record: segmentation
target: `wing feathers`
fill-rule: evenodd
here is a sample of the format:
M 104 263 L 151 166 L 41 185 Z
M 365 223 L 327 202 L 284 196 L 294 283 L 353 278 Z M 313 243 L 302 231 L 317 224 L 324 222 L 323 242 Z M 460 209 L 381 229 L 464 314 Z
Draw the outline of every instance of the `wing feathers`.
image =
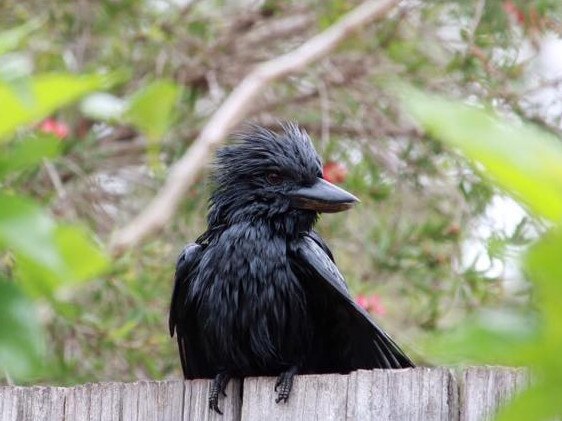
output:
M 402 368 L 415 366 L 412 362 L 395 343 L 373 320 L 367 312 L 354 301 L 349 292 L 345 281 L 334 263 L 330 253 L 324 250 L 328 248 L 317 234 L 312 235 L 303 235 L 293 248 L 293 263 L 298 271 L 302 272 L 305 278 L 302 282 L 315 282 L 313 289 L 318 294 L 326 293 L 335 298 L 339 306 L 343 306 L 351 318 L 349 329 L 351 333 L 347 339 L 352 350 L 348 357 L 349 365 L 348 369 L 371 368 Z
M 206 377 L 209 370 L 208 365 L 204 359 L 204 355 L 198 347 L 198 342 L 196 325 L 186 300 L 190 283 L 200 259 L 203 248 L 201 245 L 194 243 L 186 246 L 180 255 L 177 262 L 175 276 L 175 283 L 171 302 L 169 318 L 169 328 L 171 337 L 176 334 L 181 362 L 183 373 L 186 378 Z

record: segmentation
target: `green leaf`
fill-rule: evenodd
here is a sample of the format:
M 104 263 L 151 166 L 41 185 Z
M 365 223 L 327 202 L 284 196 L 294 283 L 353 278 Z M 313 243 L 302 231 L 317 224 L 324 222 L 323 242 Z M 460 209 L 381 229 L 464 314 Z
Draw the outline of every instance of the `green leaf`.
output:
M 529 250 L 526 260 L 526 267 L 530 277 L 537 286 L 537 291 L 541 301 L 541 309 L 545 317 L 544 324 L 547 335 L 552 345 L 557 344 L 562 347 L 562 314 L 560 310 L 560 300 L 562 296 L 562 264 L 560 259 L 562 250 L 562 227 L 558 227 L 547 234 Z M 562 372 L 559 373 L 562 386 Z
M 540 329 L 540 334 L 533 347 L 532 352 L 524 356 L 522 360 L 523 364 L 534 368 L 537 378 L 531 388 L 518 397 L 500 413 L 498 420 L 505 420 L 552 419 L 562 414 L 562 405 L 560 398 L 562 391 L 562 363 L 560 359 L 560 350 L 562 346 L 562 314 L 560 310 L 560 297 L 562 297 L 562 265 L 560 261 L 560 252 L 562 248 L 562 227 L 557 227 L 548 233 L 531 248 L 526 258 L 526 266 L 528 274 L 537 286 L 538 306 L 542 313 Z M 517 355 L 517 349 L 507 350 L 507 354 Z
M 60 225 L 56 227 L 55 236 L 55 241 L 68 270 L 68 279 L 71 281 L 83 281 L 98 275 L 108 267 L 109 260 L 105 253 L 91 240 L 91 236 L 88 231 L 81 227 L 68 225 Z
M 44 351 L 44 345 L 42 332 L 35 316 L 34 306 L 15 285 L 0 277 L 0 369 L 6 371 L 16 377 L 27 377 L 40 367 Z
M 412 88 L 404 88 L 402 92 L 403 101 L 408 109 L 427 131 L 430 135 L 460 150 L 467 156 L 482 165 L 486 173 L 501 187 L 512 193 L 537 214 L 557 222 L 562 221 L 562 144 L 559 139 L 532 126 L 516 122 L 509 122 L 498 117 L 490 111 L 426 94 Z
M 53 245 L 63 264 L 58 270 L 49 270 L 35 260 L 23 257 L 18 259 L 18 263 L 16 273 L 26 291 L 33 296 L 44 296 L 51 297 L 57 289 L 70 284 L 87 280 L 98 275 L 108 267 L 108 257 L 92 241 L 86 230 L 76 226 L 62 225 L 55 228 L 53 235 Z
M 16 273 L 26 291 L 35 296 L 52 296 L 53 292 L 63 285 L 74 282 L 83 281 L 97 275 L 107 267 L 108 261 L 107 257 L 90 238 L 86 231 L 78 227 L 64 225 L 58 226 L 34 203 L 25 198 L 0 194 L 0 246 L 12 250 L 16 256 Z
M 149 141 L 154 142 L 159 141 L 166 132 L 172 120 L 174 107 L 179 97 L 180 91 L 177 85 L 170 82 L 164 81 L 157 81 L 138 91 L 130 100 L 128 109 L 126 113 L 126 119 L 146 135 Z
M 29 137 L 15 143 L 0 156 L 0 178 L 4 177 L 9 174 L 14 172 L 32 168 L 40 164 L 44 158 L 53 158 L 59 155 L 61 151 L 61 142 L 53 136 L 43 135 L 36 137 Z
M 4 140 L 20 126 L 35 122 L 47 116 L 55 110 L 76 100 L 89 92 L 102 88 L 111 82 L 111 76 L 93 75 L 78 76 L 69 74 L 51 74 L 32 77 L 28 83 L 32 101 L 24 101 L 20 95 L 9 85 L 0 83 L 0 102 L 2 109 L 9 111 L 0 113 L 0 141 Z
M 30 200 L 17 196 L 13 196 L 0 193 L 0 246 L 11 249 L 17 254 L 34 261 L 39 265 L 52 271 L 59 273 L 64 270 L 64 263 L 54 245 L 54 238 L 55 224 L 40 208 Z
M 35 19 L 17 27 L 4 31 L 0 33 L 0 56 L 11 50 L 18 48 L 19 46 L 27 36 L 39 27 L 40 27 L 41 23 L 40 21 Z

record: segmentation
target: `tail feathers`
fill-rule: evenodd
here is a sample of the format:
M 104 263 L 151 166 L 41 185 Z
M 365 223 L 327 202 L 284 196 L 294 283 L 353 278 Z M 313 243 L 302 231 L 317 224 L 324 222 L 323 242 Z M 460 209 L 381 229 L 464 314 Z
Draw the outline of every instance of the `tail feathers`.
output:
M 414 363 L 410 360 L 394 341 L 366 314 L 360 309 L 356 314 L 359 330 L 352 335 L 354 339 L 354 351 L 359 357 L 357 362 L 360 366 L 355 368 L 359 369 L 361 368 L 368 369 L 374 368 L 391 369 L 409 368 L 415 367 Z

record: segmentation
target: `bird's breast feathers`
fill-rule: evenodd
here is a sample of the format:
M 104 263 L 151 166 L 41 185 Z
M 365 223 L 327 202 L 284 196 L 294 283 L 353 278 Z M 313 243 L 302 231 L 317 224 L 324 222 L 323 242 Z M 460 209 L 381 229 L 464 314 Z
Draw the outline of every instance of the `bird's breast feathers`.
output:
M 231 357 L 238 354 L 233 349 L 248 348 L 251 353 L 264 360 L 284 359 L 287 353 L 292 353 L 297 351 L 284 349 L 291 342 L 291 349 L 302 345 L 292 340 L 286 342 L 284 336 L 299 337 L 306 337 L 306 298 L 299 281 L 292 271 L 288 260 L 286 239 L 272 235 L 271 232 L 258 226 L 247 225 L 243 227 L 234 226 L 222 233 L 219 241 L 211 242 L 205 251 L 199 266 L 197 276 L 192 285 L 198 298 L 197 318 L 213 352 Z
M 283 290 L 290 288 L 299 288 L 298 280 L 292 272 L 287 255 L 287 242 L 285 238 L 275 235 L 266 227 L 250 224 L 237 224 L 224 231 L 218 241 L 209 244 L 199 265 L 198 281 L 205 284 L 203 289 L 208 290 L 210 296 L 217 297 L 216 292 L 221 291 L 221 295 L 227 299 L 230 293 L 237 295 L 230 297 L 233 301 L 243 295 L 250 300 L 274 292 L 283 295 Z

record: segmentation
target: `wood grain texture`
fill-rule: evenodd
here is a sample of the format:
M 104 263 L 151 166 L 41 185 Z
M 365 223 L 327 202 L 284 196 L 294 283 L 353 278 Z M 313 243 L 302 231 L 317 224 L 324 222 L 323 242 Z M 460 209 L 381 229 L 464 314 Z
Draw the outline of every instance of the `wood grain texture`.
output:
M 349 379 L 347 420 L 363 420 L 367 419 L 386 420 L 448 420 L 453 419 L 457 411 L 457 392 L 454 379 L 450 371 L 442 368 L 429 369 L 424 367 L 419 369 L 358 371 L 350 374 Z
M 284 421 L 305 420 L 322 420 L 326 421 L 346 419 L 346 398 L 348 383 L 348 376 L 333 374 L 321 376 L 296 376 L 288 403 L 275 403 L 277 394 L 274 390 L 276 378 L 251 378 L 245 380 L 243 391 L 242 420 L 257 420 L 272 419 Z
M 399 420 L 429 420 L 477 421 L 490 419 L 499 407 L 518 391 L 526 387 L 529 382 L 527 370 L 501 367 L 472 367 L 456 371 L 455 375 L 447 368 L 422 368 L 398 370 L 362 370 L 345 375 L 340 374 L 296 376 L 288 403 L 275 404 L 274 378 L 250 378 L 245 380 L 242 388 L 240 380 L 232 380 L 227 389 L 227 397 L 221 398 L 219 405 L 225 415 L 221 416 L 208 409 L 209 380 L 178 381 L 141 381 L 133 383 L 111 383 L 89 384 L 69 388 L 55 387 L 0 387 L 0 421 L 142 421 L 146 420 L 185 421 L 252 421 L 273 419 L 290 421 L 307 420 Z
M 300 376 L 296 378 L 289 402 L 276 405 L 274 389 L 275 379 L 269 378 L 254 378 L 245 380 L 242 413 L 242 420 L 251 421 L 266 419 L 291 420 L 407 420 L 449 420 L 457 412 L 455 381 L 448 369 L 420 369 L 359 371 L 346 375 Z
M 23 420 L 46 421 L 63 421 L 65 414 L 64 408 L 66 397 L 66 391 L 64 388 L 48 387 L 33 387 L 31 388 L 22 388 L 22 410 L 21 415 Z
M 18 413 L 23 406 L 21 402 L 22 398 L 23 388 L 19 387 L 0 387 L 0 421 L 9 421 L 22 419 L 22 415 Z
M 529 378 L 528 371 L 522 368 L 492 367 L 471 367 L 462 371 L 459 379 L 460 397 L 460 421 L 472 421 L 491 420 L 499 407 L 507 401 L 517 392 L 527 387 L 529 383 Z
M 124 384 L 118 383 L 104 383 L 97 385 L 96 389 L 92 394 L 90 417 L 91 421 L 119 421 L 122 410 L 122 391 L 124 387 Z
M 65 406 L 65 419 L 79 421 L 90 421 L 90 401 L 92 385 L 88 384 L 70 388 L 67 391 Z

